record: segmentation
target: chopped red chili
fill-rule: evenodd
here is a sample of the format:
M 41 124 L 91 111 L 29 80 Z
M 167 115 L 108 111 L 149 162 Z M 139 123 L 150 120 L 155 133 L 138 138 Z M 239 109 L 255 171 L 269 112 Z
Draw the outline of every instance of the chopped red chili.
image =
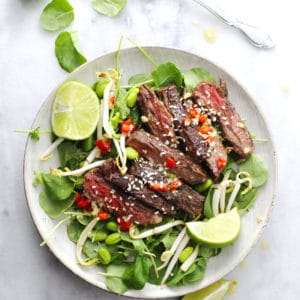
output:
M 100 151 L 101 155 L 103 156 L 105 155 L 110 151 L 111 147 L 111 140 L 106 140 L 106 141 L 102 139 L 100 139 L 96 141 L 96 145 Z
M 75 204 L 76 204 L 78 208 L 89 208 L 91 204 L 90 200 L 89 200 L 81 195 L 82 194 L 76 193 L 75 198 Z
M 108 212 L 104 211 L 100 211 L 99 213 L 98 211 L 98 218 L 101 220 L 106 220 L 110 217 L 109 216 Z
M 199 122 L 202 123 L 206 122 L 208 118 L 207 115 L 200 115 L 199 118 Z
M 176 161 L 173 159 L 169 157 L 167 157 L 166 160 L 166 165 L 168 168 L 172 168 L 176 167 Z
M 110 98 L 109 99 L 109 105 L 110 109 L 113 108 L 113 107 L 115 103 L 115 97 L 114 96 Z
M 119 217 L 117 218 L 117 222 L 119 225 L 120 230 L 124 232 L 124 231 L 128 231 L 132 224 L 132 221 L 128 220 L 126 222 L 123 218 Z
M 208 133 L 213 131 L 212 127 L 211 126 L 203 125 L 199 128 L 200 133 L 203 134 L 208 134 Z
M 177 179 L 170 184 L 170 190 L 173 191 L 178 189 L 182 184 L 182 182 L 178 179 Z
M 120 128 L 120 130 L 122 134 L 128 134 L 136 130 L 138 126 L 136 125 L 138 124 L 132 124 L 132 120 L 133 119 L 129 118 L 125 120 L 121 123 Z
M 223 168 L 226 164 L 226 159 L 222 158 L 223 157 L 218 157 L 217 162 L 217 167 L 219 170 Z

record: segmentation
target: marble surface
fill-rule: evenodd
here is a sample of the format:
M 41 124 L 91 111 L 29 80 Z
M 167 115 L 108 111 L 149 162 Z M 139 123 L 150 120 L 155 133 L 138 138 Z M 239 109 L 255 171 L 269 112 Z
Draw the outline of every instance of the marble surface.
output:
M 300 299 L 299 271 L 300 263 L 299 215 L 300 209 L 298 175 L 300 143 L 298 133 L 298 113 L 300 106 L 296 88 L 300 66 L 299 59 L 300 48 L 298 29 L 300 25 L 296 0 L 287 0 L 283 3 L 265 0 L 239 1 L 230 0 L 214 1 L 242 19 L 262 27 L 269 31 L 277 44 L 273 50 L 261 50 L 250 45 L 241 34 L 223 24 L 191 0 L 129 0 L 122 14 L 114 18 L 107 18 L 94 11 L 89 1 L 70 0 L 75 10 L 75 22 L 66 30 L 77 30 L 82 50 L 89 60 L 116 49 L 120 35 L 129 36 L 143 45 L 152 45 L 174 47 L 194 52 L 211 60 L 224 67 L 246 87 L 258 101 L 272 130 L 277 150 L 279 168 L 277 196 L 269 224 L 259 242 L 245 261 L 226 277 L 239 281 L 235 294 L 225 297 L 232 300 Z M 53 47 L 56 33 L 45 32 L 39 25 L 39 16 L 47 1 L 29 0 L 0 0 L 0 139 L 1 197 L 0 218 L 0 299 L 127 299 L 93 287 L 70 272 L 44 247 L 39 246 L 41 239 L 34 226 L 27 206 L 23 187 L 22 168 L 26 136 L 12 132 L 17 128 L 29 128 L 37 111 L 50 91 L 66 77 L 66 73 L 59 66 L 54 55 Z M 203 37 L 203 31 L 208 27 L 213 27 L 217 34 L 216 42 L 210 44 Z

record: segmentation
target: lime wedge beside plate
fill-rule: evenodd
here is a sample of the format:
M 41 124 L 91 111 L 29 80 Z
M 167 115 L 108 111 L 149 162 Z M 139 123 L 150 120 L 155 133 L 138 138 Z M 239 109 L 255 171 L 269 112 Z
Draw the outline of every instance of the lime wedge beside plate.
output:
M 186 223 L 187 228 L 188 232 L 192 239 L 200 243 L 208 246 L 217 247 L 223 247 L 228 245 L 232 243 L 238 236 L 240 231 L 241 223 L 240 216 L 238 212 L 237 208 L 234 208 L 228 212 L 220 214 L 212 218 L 207 221 L 198 221 L 190 222 Z
M 55 134 L 60 137 L 72 140 L 82 140 L 90 136 L 96 128 L 99 118 L 99 101 L 96 94 L 89 86 L 77 81 L 70 81 L 61 85 L 58 89 L 55 96 L 52 112 L 52 127 Z

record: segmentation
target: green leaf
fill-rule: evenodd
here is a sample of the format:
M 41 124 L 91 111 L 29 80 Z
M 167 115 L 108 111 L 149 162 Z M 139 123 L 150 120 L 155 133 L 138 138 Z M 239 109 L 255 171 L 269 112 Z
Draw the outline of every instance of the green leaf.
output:
M 60 176 L 55 176 L 51 174 L 47 173 L 45 173 L 42 175 L 45 188 L 45 189 L 49 195 L 50 195 L 53 200 L 60 200 L 62 201 L 69 197 L 73 191 L 74 186 L 72 182 L 66 177 Z
M 139 86 L 144 83 L 147 82 L 147 85 L 150 86 L 151 86 L 151 82 L 148 81 L 152 81 L 152 76 L 149 74 L 136 74 L 129 78 L 128 83 L 129 86 Z
M 127 2 L 126 0 L 92 0 L 92 4 L 94 9 L 98 12 L 106 16 L 112 17 L 118 15 L 122 10 L 125 6 Z
M 208 71 L 204 69 L 200 68 L 193 68 L 189 70 L 184 72 L 183 74 L 185 85 L 188 91 L 188 92 L 192 92 L 193 88 L 198 84 L 203 81 L 212 82 L 212 83 L 216 83 L 216 81 L 213 75 Z
M 52 31 L 56 31 L 66 27 L 71 24 L 74 19 L 74 13 L 73 8 L 67 0 L 54 0 L 51 2 L 44 8 L 42 13 L 40 17 L 40 21 L 41 25 L 45 30 Z
M 268 168 L 265 161 L 264 161 L 262 157 L 257 154 L 252 154 L 247 160 L 243 162 L 239 165 L 240 171 L 248 172 L 250 174 L 252 181 L 253 186 L 256 187 L 262 186 L 266 181 L 268 177 Z
M 212 199 L 214 190 L 215 189 L 211 186 L 207 195 L 205 199 L 204 206 L 204 215 L 208 218 L 210 218 L 214 216 L 213 214 L 212 207 Z
M 62 214 L 70 207 L 71 207 L 74 202 L 74 194 L 71 194 L 68 198 L 63 201 L 58 201 L 53 199 L 52 195 L 49 195 L 46 191 L 42 191 L 39 196 L 39 202 L 40 206 L 50 218 L 56 218 L 60 216 Z
M 221 248 L 216 248 L 201 246 L 199 250 L 199 254 L 198 255 L 204 258 L 207 258 L 218 255 L 221 251 Z
M 118 112 L 121 114 L 121 118 L 124 119 L 129 115 L 130 111 L 130 110 L 126 103 L 126 99 L 127 93 L 125 89 L 120 89 L 114 105 L 113 110 L 111 113 L 110 118 L 114 118 L 112 117 L 116 115 L 117 111 Z
M 181 280 L 182 282 L 183 278 L 195 271 L 196 267 L 196 265 L 194 264 L 192 265 L 191 265 L 189 269 L 185 272 L 184 272 L 180 269 L 179 264 L 174 270 L 172 273 L 174 275 L 167 281 L 167 285 L 170 286 L 174 286 L 182 284 Z
M 69 239 L 75 243 L 77 242 L 81 234 L 84 229 L 84 226 L 79 223 L 76 219 L 73 219 L 67 226 L 67 232 Z
M 168 62 L 167 63 L 159 65 L 151 74 L 156 88 L 160 88 L 165 86 L 171 83 L 175 83 L 178 89 L 179 88 L 181 87 L 183 82 L 183 78 L 182 73 L 174 63 Z
M 43 172 L 34 171 L 34 175 L 33 186 L 37 187 L 38 186 L 43 184 Z
M 101 246 L 101 243 L 97 242 L 92 242 L 91 240 L 87 239 L 83 246 L 83 253 L 87 256 L 92 259 L 97 258 L 98 258 L 98 251 Z
M 126 269 L 122 277 L 125 284 L 128 288 L 139 290 L 143 289 L 148 279 L 149 271 L 149 267 L 148 258 L 140 255 L 138 255 L 135 262 Z
M 194 271 L 187 275 L 184 279 L 185 282 L 194 282 L 199 280 L 203 278 L 205 272 L 206 266 L 206 259 L 204 258 L 199 258 L 195 263 L 195 265 L 196 267 Z
M 122 294 L 128 290 L 128 288 L 120 277 L 122 277 L 127 267 L 128 266 L 123 264 L 121 265 L 117 265 L 111 264 L 106 268 L 106 272 L 111 275 L 106 277 L 106 287 L 111 291 L 117 294 Z M 116 277 L 112 276 L 115 275 Z
M 242 195 L 241 191 L 239 192 L 237 197 L 235 201 L 234 202 L 233 206 L 236 206 L 240 215 L 244 214 L 254 203 L 258 194 L 258 189 L 256 188 L 252 188 L 249 192 L 244 195 Z
M 79 52 L 78 47 L 76 47 L 77 41 L 76 41 L 74 33 L 66 32 L 61 32 L 58 36 L 55 41 L 55 54 L 61 67 L 68 72 L 71 72 L 79 66 L 83 64 L 87 61 L 85 57 Z
M 132 244 L 133 248 L 139 253 L 142 254 L 147 248 L 143 240 L 141 239 L 131 239 L 129 236 L 128 232 L 121 232 L 121 237 L 122 241 L 128 242 L 128 243 Z

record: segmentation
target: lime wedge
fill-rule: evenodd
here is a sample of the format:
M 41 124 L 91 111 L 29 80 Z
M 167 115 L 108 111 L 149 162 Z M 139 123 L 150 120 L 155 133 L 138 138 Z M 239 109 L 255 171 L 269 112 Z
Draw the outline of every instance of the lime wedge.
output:
M 240 216 L 236 207 L 230 211 L 226 213 L 222 213 L 212 218 L 205 222 L 201 221 L 191 222 L 186 223 L 187 228 L 188 232 L 192 239 L 202 244 L 209 246 L 218 247 L 222 247 L 226 246 L 230 244 L 238 237 L 240 230 L 241 223 Z
M 96 128 L 99 118 L 99 101 L 95 92 L 88 86 L 82 83 L 75 81 L 70 81 L 63 84 L 58 88 L 54 101 L 52 112 L 52 127 L 55 134 L 60 137 L 72 140 L 82 140 L 90 136 Z
M 222 300 L 226 294 L 235 288 L 237 284 L 237 282 L 224 279 L 222 279 L 205 288 L 195 292 L 186 295 L 181 299 L 184 300 Z

